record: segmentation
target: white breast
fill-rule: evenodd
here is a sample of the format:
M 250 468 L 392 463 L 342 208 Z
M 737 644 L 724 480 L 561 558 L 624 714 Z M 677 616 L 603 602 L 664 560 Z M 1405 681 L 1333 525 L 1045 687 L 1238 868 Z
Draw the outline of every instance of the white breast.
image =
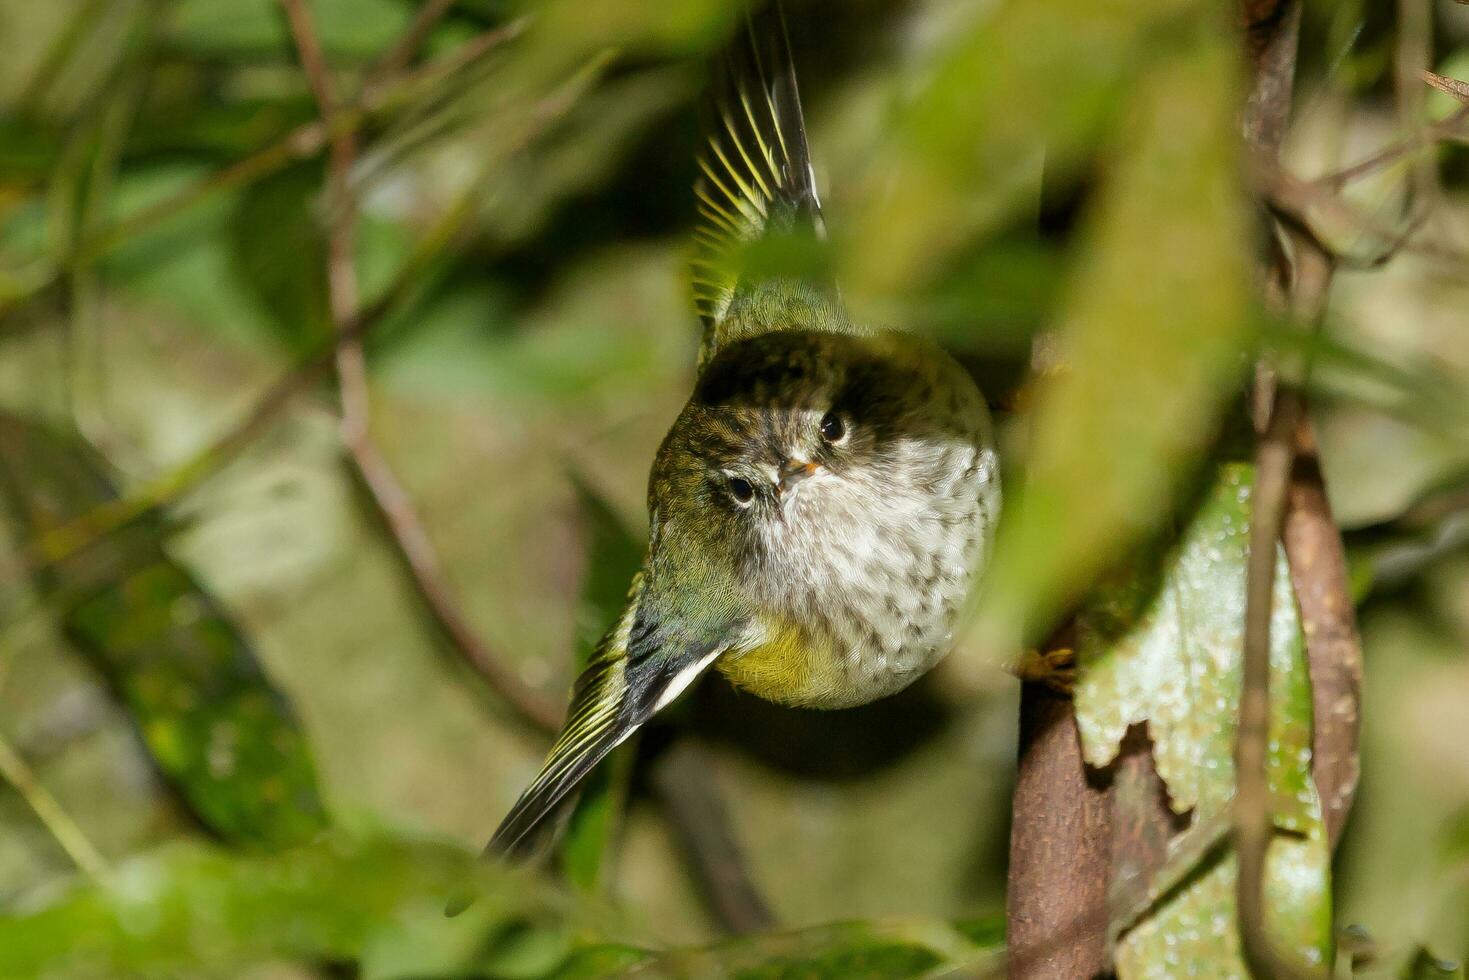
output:
M 766 554 L 770 565 L 758 579 L 769 585 L 763 600 L 783 618 L 807 624 L 815 637 L 824 637 L 842 681 L 820 702 L 829 707 L 863 703 L 906 687 L 950 650 L 955 620 L 986 559 L 999 506 L 998 468 L 995 452 L 978 432 L 974 441 L 934 445 L 911 439 L 897 448 L 904 456 L 890 473 L 822 472 L 801 485 L 786 509 L 785 519 L 767 526 Z

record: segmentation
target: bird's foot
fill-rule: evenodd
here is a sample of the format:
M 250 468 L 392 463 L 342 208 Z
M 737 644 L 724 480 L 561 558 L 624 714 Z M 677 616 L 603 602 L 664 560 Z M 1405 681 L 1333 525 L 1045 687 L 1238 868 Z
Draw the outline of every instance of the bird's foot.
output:
M 1010 666 L 1010 672 L 1022 681 L 1043 684 L 1055 692 L 1068 697 L 1072 695 L 1077 678 L 1076 655 L 1071 647 L 1059 647 L 1047 650 L 1027 649 Z

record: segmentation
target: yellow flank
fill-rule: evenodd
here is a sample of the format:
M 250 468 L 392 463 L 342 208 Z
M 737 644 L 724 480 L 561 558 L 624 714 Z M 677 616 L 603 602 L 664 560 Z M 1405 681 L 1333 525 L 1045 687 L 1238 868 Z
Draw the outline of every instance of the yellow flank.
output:
M 715 665 L 734 685 L 766 700 L 794 706 L 821 706 L 827 704 L 844 683 L 840 669 L 841 653 L 833 649 L 829 638 L 814 635 L 799 622 L 772 619 L 766 621 L 766 642 L 744 651 L 736 651 L 718 660 Z

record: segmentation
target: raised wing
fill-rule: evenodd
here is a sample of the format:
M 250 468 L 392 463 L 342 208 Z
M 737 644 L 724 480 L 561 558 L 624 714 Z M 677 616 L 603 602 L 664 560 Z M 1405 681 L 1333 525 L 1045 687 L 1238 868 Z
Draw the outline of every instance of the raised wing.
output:
M 696 251 L 692 269 L 695 303 L 706 328 L 706 342 L 727 314 L 740 283 L 739 251 L 770 233 L 789 233 L 804 225 L 819 236 L 823 233 L 822 217 L 789 42 L 780 5 L 774 1 L 757 15 L 745 9 L 745 31 L 726 55 L 711 108 L 709 141 L 699 159 L 700 175 L 695 189 L 701 222 L 695 233 Z

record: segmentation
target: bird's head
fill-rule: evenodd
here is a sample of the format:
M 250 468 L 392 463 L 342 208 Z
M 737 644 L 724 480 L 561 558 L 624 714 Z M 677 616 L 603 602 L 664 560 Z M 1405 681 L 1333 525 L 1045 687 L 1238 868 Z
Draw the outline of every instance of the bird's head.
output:
M 821 574 L 849 542 L 871 532 L 873 523 L 900 519 L 909 500 L 916 509 L 932 490 L 933 470 L 944 447 L 970 445 L 983 405 L 971 381 L 945 354 L 911 336 L 891 334 L 857 335 L 787 329 L 728 345 L 705 366 L 694 394 L 666 438 L 655 463 L 650 489 L 654 562 L 661 552 L 723 563 L 740 581 L 779 582 Z

